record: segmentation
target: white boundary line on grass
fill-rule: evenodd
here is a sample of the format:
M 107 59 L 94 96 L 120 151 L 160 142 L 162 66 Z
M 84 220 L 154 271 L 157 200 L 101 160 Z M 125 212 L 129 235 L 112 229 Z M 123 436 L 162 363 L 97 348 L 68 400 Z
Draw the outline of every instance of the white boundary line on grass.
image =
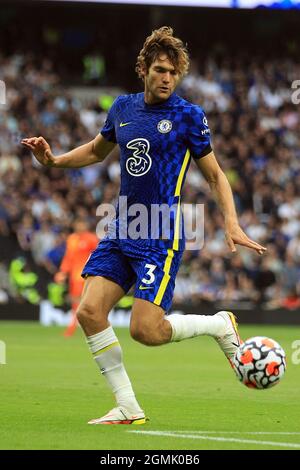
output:
M 187 433 L 192 434 L 190 433 L 197 434 L 241 434 L 262 435 L 300 435 L 300 432 L 271 432 L 251 431 L 206 431 L 197 430 L 193 431 L 178 431 L 181 433 Z M 171 431 L 175 433 L 177 432 L 175 431 Z
M 185 434 L 180 431 L 179 432 L 163 431 L 145 431 L 131 430 L 130 433 L 149 435 L 157 436 L 172 437 L 178 437 L 186 439 L 194 439 L 207 440 L 219 442 L 231 442 L 251 444 L 262 445 L 268 445 L 270 446 L 281 447 L 300 448 L 300 443 L 291 443 L 268 441 L 261 441 L 249 439 L 226 438 L 224 437 L 213 437 L 204 435 L 196 434 Z

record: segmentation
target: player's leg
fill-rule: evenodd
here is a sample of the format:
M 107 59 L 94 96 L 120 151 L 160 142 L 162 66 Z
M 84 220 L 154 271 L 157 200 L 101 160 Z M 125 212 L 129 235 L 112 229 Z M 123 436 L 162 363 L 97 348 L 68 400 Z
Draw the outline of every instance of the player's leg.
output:
M 84 288 L 81 300 L 77 310 L 77 318 L 87 337 L 98 333 L 109 327 L 108 316 L 110 311 L 114 306 L 124 295 L 124 290 L 114 281 L 102 276 L 93 276 L 91 275 L 86 278 L 84 282 Z
M 169 250 L 166 257 L 156 252 L 152 253 L 151 249 L 147 255 L 147 262 L 138 262 L 135 268 L 138 275 L 135 291 L 135 300 L 131 320 L 131 333 L 133 337 L 144 344 L 151 345 L 157 345 L 169 342 L 176 342 L 202 335 L 209 335 L 215 338 L 227 358 L 231 359 L 240 343 L 235 316 L 230 312 L 223 311 L 212 315 L 197 315 L 189 314 L 185 315 L 175 314 L 164 317 L 164 313 L 170 309 L 175 284 L 175 280 L 181 257 L 180 253 Z
M 165 316 L 165 312 L 162 307 L 141 298 L 136 298 L 133 305 L 130 328 L 131 335 L 136 340 L 146 345 L 153 346 L 164 344 L 169 342 L 178 341 L 202 335 L 209 335 L 218 338 L 222 338 L 229 332 L 235 332 L 231 322 L 229 312 L 219 312 L 215 315 L 184 315 L 176 314 Z M 237 344 L 237 331 L 233 339 Z
M 122 350 L 118 339 L 108 321 L 108 316 L 110 311 L 119 300 L 123 297 L 125 292 L 119 285 L 112 281 L 100 276 L 87 277 L 85 287 L 81 302 L 77 312 L 78 319 L 86 335 L 88 344 L 96 363 L 115 396 L 117 407 L 101 418 L 89 421 L 89 424 L 133 424 L 134 422 L 141 421 L 145 422 L 145 416 L 135 397 L 131 383 L 125 369 L 122 358 Z
M 135 298 L 132 309 L 130 325 L 130 334 L 136 341 L 149 346 L 155 346 L 167 343 L 171 341 L 172 333 L 172 329 L 169 321 L 166 320 L 164 309 L 157 305 L 149 301 L 139 298 Z
M 133 273 L 113 242 L 99 245 L 88 261 L 83 271 L 83 275 L 88 275 L 84 287 L 82 297 L 77 313 L 78 319 L 87 338 L 87 342 L 98 367 L 114 394 L 117 402 L 117 407 L 103 417 L 95 420 L 91 420 L 89 424 L 141 424 L 145 422 L 145 416 L 135 397 L 131 384 L 123 364 L 121 347 L 113 329 L 108 322 L 109 312 L 128 290 L 132 283 Z
M 220 311 L 213 315 L 200 315 L 188 314 L 184 315 L 176 314 L 169 315 L 166 319 L 170 322 L 172 329 L 172 334 L 171 341 L 176 342 L 193 337 L 204 335 L 212 336 L 217 342 L 230 363 L 237 349 L 241 345 L 241 340 L 238 331 L 236 319 L 232 312 L 226 311 Z

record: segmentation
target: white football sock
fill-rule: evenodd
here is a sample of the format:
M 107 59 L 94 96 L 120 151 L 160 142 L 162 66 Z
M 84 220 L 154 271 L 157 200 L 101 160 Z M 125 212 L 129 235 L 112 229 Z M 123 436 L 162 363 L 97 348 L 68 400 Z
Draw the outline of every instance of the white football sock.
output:
M 218 315 L 208 316 L 210 315 L 196 315 L 190 314 L 186 315 L 178 314 L 173 314 L 165 318 L 170 322 L 172 329 L 172 333 L 171 342 L 175 342 L 194 337 L 202 335 L 209 335 L 215 337 L 221 336 L 225 334 L 226 327 L 226 323 L 225 319 Z
M 135 397 L 132 386 L 122 361 L 122 351 L 117 338 L 111 326 L 101 332 L 87 337 L 87 342 L 101 373 L 106 379 L 115 396 L 118 405 L 123 406 L 130 412 L 134 414 L 142 412 L 142 411 Z

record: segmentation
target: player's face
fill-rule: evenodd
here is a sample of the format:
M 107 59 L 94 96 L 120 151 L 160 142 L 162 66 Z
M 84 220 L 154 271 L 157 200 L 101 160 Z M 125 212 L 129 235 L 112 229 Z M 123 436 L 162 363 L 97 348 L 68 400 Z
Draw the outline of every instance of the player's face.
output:
M 153 104 L 161 102 L 167 100 L 174 91 L 179 81 L 179 76 L 173 65 L 170 61 L 166 54 L 161 54 L 151 65 L 149 68 L 148 73 L 144 75 L 145 91 L 145 101 L 149 104 Z

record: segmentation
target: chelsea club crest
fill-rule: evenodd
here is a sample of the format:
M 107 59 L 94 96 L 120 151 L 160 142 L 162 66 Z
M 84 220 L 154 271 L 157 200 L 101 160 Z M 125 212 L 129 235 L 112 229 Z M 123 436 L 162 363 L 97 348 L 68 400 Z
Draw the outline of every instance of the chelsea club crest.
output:
M 157 128 L 160 133 L 167 133 L 171 131 L 172 127 L 172 122 L 164 119 L 165 120 L 162 120 L 158 123 Z

